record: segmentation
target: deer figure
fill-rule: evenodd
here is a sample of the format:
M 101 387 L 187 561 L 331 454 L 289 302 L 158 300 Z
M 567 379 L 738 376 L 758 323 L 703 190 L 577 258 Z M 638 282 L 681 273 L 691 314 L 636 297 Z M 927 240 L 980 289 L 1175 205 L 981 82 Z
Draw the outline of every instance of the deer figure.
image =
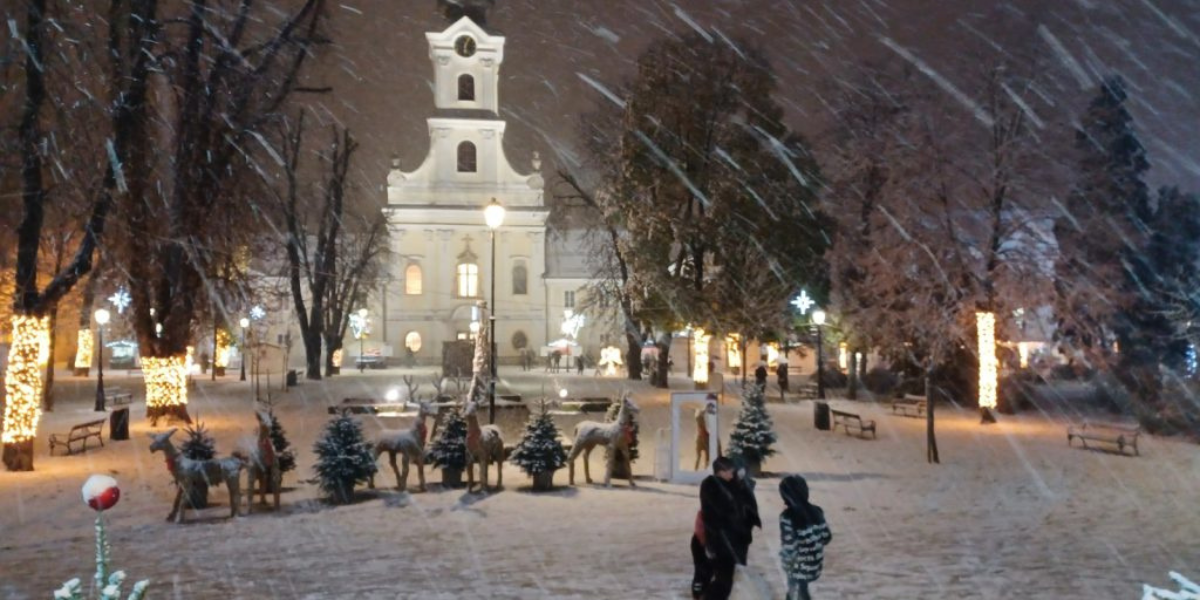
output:
M 706 464 L 712 460 L 709 447 L 710 433 L 709 427 L 711 419 L 715 421 L 716 402 L 715 396 L 710 394 L 705 406 L 695 410 L 696 433 L 695 440 L 695 450 L 696 458 L 694 470 L 700 470 L 701 464 Z M 718 439 L 718 455 L 721 455 L 721 444 Z M 701 463 L 701 453 L 705 457 Z
M 152 441 L 150 448 L 151 452 L 162 451 L 166 457 L 167 468 L 174 480 L 177 490 L 172 509 L 166 520 L 182 524 L 184 515 L 183 497 L 191 498 L 192 486 L 198 482 L 204 482 L 210 485 L 225 484 L 229 490 L 231 517 L 236 517 L 239 511 L 240 497 L 240 478 L 241 472 L 247 464 L 235 456 L 206 460 L 194 460 L 183 456 L 169 439 L 178 429 L 173 428 L 161 434 L 148 433 Z
M 468 493 L 474 485 L 474 470 L 473 465 L 478 464 L 480 469 L 480 490 L 486 493 L 489 467 L 492 463 L 496 463 L 497 479 L 495 490 L 499 490 L 502 486 L 502 471 L 504 459 L 504 443 L 499 428 L 494 425 L 480 426 L 477 415 L 478 403 L 472 400 L 466 403 L 464 414 L 468 429 L 466 443 L 467 457 Z
M 424 451 L 427 430 L 425 421 L 433 412 L 430 402 L 418 402 L 418 414 L 408 429 L 398 430 L 381 430 L 375 440 L 375 457 L 376 461 L 385 451 L 389 456 L 389 462 L 397 480 L 397 490 L 406 491 L 410 462 L 415 462 L 418 471 L 419 491 L 426 492 L 424 469 Z M 396 459 L 398 453 L 402 458 L 402 471 L 397 468 Z M 374 489 L 374 475 L 368 479 L 369 488 Z
M 266 493 L 272 491 L 275 511 L 279 510 L 282 481 L 282 477 L 276 449 L 270 435 L 274 417 L 268 413 L 256 411 L 256 417 L 258 424 L 257 442 L 245 458 L 236 452 L 234 456 L 246 460 L 248 473 L 247 508 L 249 514 L 253 512 L 253 497 L 257 486 L 262 504 L 266 504 Z
M 406 395 L 405 400 L 411 402 L 415 402 L 418 400 L 417 395 L 420 385 L 415 379 L 415 377 L 411 375 L 403 375 L 402 380 L 406 389 Z
M 605 446 L 609 452 L 604 485 L 611 488 L 611 476 L 618 456 L 622 456 L 628 473 L 630 487 L 636 487 L 632 475 L 630 449 L 633 439 L 633 416 L 640 411 L 628 395 L 624 395 L 615 421 L 604 423 L 592 421 L 583 421 L 576 424 L 574 442 L 568 458 L 570 484 L 574 486 L 575 459 L 582 453 L 586 482 L 591 484 L 589 461 L 592 450 L 598 446 Z

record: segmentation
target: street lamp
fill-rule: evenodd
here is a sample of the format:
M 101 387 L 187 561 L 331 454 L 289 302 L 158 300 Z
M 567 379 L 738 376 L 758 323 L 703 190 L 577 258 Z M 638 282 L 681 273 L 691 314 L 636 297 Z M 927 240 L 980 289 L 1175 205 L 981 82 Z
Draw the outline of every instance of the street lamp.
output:
M 98 375 L 94 410 L 98 412 L 104 412 L 106 409 L 106 401 L 103 382 L 103 350 L 104 346 L 103 337 L 103 326 L 109 321 L 110 313 L 105 309 L 102 308 L 95 311 L 94 315 L 94 319 L 97 324 L 98 349 L 97 360 Z
M 822 327 L 826 320 L 826 315 L 825 311 L 819 309 L 812 312 L 812 321 L 816 327 L 817 331 L 817 395 L 818 399 L 825 399 L 825 391 L 823 375 L 823 348 Z
M 490 232 L 491 252 L 491 290 L 489 318 L 490 368 L 489 399 L 489 423 L 495 423 L 495 391 L 497 374 L 496 359 L 496 340 L 495 336 L 496 316 L 496 306 L 495 289 L 497 276 L 496 267 L 496 255 L 495 234 L 497 229 L 502 226 L 506 210 L 494 197 L 484 210 L 485 221 Z
M 240 319 L 239 324 L 241 328 L 241 348 L 242 354 L 240 362 L 240 381 L 246 381 L 246 359 L 247 355 L 246 346 L 246 331 L 249 325 L 249 319 L 244 317 Z
M 358 334 L 358 338 L 360 342 L 359 367 L 360 373 L 365 372 L 366 364 L 364 353 L 367 325 L 368 309 L 364 307 L 356 311 L 359 318 L 360 326 Z

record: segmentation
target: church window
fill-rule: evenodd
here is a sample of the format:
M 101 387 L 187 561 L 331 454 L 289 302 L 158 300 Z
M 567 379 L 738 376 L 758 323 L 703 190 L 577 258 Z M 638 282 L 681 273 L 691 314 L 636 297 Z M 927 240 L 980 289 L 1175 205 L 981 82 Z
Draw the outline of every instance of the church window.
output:
M 405 270 L 405 295 L 421 295 L 423 287 L 422 270 L 418 264 L 409 264 Z
M 461 263 L 457 265 L 457 295 L 460 297 L 477 297 L 479 292 L 479 266 L 475 263 Z
M 475 90 L 475 81 L 472 75 L 468 74 L 461 74 L 458 79 L 458 101 L 475 101 L 476 97 Z
M 464 141 L 458 145 L 457 152 L 457 171 L 473 173 L 477 171 L 476 148 L 474 144 L 470 142 Z
M 564 291 L 564 308 L 575 308 L 575 291 Z
M 513 266 L 512 273 L 512 295 L 526 295 L 528 292 L 528 272 L 524 261 L 519 261 Z

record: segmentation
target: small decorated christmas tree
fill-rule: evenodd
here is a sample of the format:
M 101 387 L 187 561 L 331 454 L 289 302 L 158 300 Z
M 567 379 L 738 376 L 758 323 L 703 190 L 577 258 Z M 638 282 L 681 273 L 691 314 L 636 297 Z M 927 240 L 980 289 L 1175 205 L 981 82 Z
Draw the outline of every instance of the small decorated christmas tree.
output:
M 120 490 L 115 479 L 106 475 L 93 475 L 85 483 L 82 489 L 85 504 L 97 512 L 95 525 L 96 535 L 96 571 L 93 578 L 94 587 L 97 592 L 94 596 L 100 600 L 120 600 L 122 587 L 126 579 L 126 574 L 122 571 L 109 572 L 109 548 L 103 516 L 104 512 L 116 505 L 120 497 Z M 64 583 L 53 595 L 54 600 L 83 600 L 88 597 L 79 578 L 74 578 Z M 149 584 L 148 580 L 136 582 L 127 598 L 129 600 L 141 600 L 144 596 Z
M 751 474 L 757 475 L 763 461 L 776 452 L 771 446 L 778 440 L 773 430 L 773 423 L 766 409 L 763 388 L 756 386 L 749 386 L 745 391 L 740 414 L 730 437 L 728 457 L 743 462 Z
M 371 445 L 364 438 L 361 428 L 358 422 L 344 414 L 333 419 L 326 425 L 323 433 L 314 446 L 314 450 L 318 457 L 315 469 L 318 477 L 320 489 L 336 503 L 347 503 L 351 500 L 355 486 L 368 480 L 376 471 L 377 467 Z
M 287 472 L 294 469 L 296 465 L 294 450 L 286 436 L 286 433 L 279 420 L 272 411 L 268 413 L 271 419 L 271 423 L 269 433 L 271 440 L 276 452 L 276 456 L 280 469 L 281 473 Z
M 180 448 L 181 455 L 192 460 L 210 460 L 216 457 L 215 441 L 198 417 L 194 424 L 190 424 L 183 429 L 186 437 Z M 194 482 L 190 488 L 190 492 L 184 500 L 190 506 L 194 508 L 206 508 L 208 504 L 208 483 L 201 480 Z
M 466 440 L 467 434 L 467 425 L 458 408 L 454 408 L 446 415 L 446 421 L 439 436 L 428 452 L 428 459 L 434 466 L 443 469 L 443 484 L 448 485 L 458 485 L 461 480 L 461 471 L 466 468 L 467 462 Z
M 539 491 L 551 489 L 554 471 L 565 466 L 567 455 L 559 439 L 559 431 L 547 411 L 544 401 L 540 411 L 528 421 L 523 437 L 515 449 L 510 460 L 534 479 L 534 489 Z

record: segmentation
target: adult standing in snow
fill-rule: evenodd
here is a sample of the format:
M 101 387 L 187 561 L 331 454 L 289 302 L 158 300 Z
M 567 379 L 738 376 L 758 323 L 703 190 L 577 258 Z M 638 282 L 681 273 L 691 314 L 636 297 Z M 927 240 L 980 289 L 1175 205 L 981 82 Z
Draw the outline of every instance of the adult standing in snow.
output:
M 767 383 L 768 373 L 766 362 L 760 361 L 759 362 L 755 370 L 755 384 L 761 388 L 765 388 Z
M 789 392 L 788 371 L 788 363 L 782 360 L 777 363 L 776 375 L 781 392 Z
M 693 581 L 693 596 L 709 600 L 726 600 L 732 589 L 734 572 L 738 564 L 745 565 L 754 526 L 761 527 L 756 501 L 750 487 L 738 478 L 732 461 L 724 456 L 713 461 L 713 474 L 703 481 L 700 491 L 701 509 L 697 525 L 698 535 L 693 535 L 693 558 L 696 565 L 696 574 Z M 707 563 L 697 560 L 697 541 L 703 548 Z
M 804 478 L 798 475 L 789 475 L 780 482 L 779 490 L 787 508 L 780 514 L 781 540 L 780 559 L 787 577 L 788 587 L 787 600 L 811 600 L 808 588 L 809 583 L 818 579 L 821 574 L 823 562 L 823 548 L 831 541 L 832 536 L 821 508 L 810 503 L 808 486 Z

